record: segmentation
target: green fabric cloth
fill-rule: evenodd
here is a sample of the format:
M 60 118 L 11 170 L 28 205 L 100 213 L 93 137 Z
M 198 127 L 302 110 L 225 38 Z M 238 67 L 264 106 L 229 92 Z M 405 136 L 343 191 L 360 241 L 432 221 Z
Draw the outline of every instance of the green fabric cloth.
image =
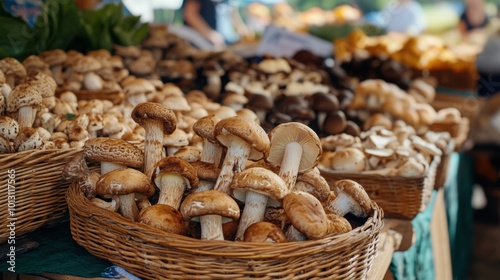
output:
M 70 231 L 69 221 L 53 227 L 39 230 L 29 234 L 29 238 L 39 243 L 39 247 L 31 251 L 16 256 L 16 264 L 15 273 L 36 274 L 46 272 L 71 275 L 83 277 L 100 277 L 103 271 L 112 264 L 106 261 L 96 258 L 81 247 L 73 240 Z M 0 271 L 5 272 L 9 266 L 4 259 L 0 264 Z

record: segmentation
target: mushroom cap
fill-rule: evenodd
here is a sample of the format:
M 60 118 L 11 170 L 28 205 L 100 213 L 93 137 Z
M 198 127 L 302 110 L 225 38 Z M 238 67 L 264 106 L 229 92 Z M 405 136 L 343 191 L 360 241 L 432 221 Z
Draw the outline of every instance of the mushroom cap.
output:
M 55 96 L 54 95 L 57 88 L 57 84 L 53 77 L 52 77 L 41 72 L 40 72 L 35 75 L 29 78 L 28 83 L 35 87 L 39 90 L 42 97 L 42 98 Z
M 169 41 L 167 37 L 165 36 L 159 35 L 155 35 L 157 36 L 151 36 L 144 40 L 143 45 L 144 47 L 149 48 L 167 48 L 169 45 Z
M 319 93 L 315 93 L 309 97 L 309 103 L 312 109 L 318 112 L 328 112 L 337 111 L 339 108 L 339 103 L 338 99 L 335 95 L 327 93 L 317 92 Z
M 270 141 L 264 129 L 260 125 L 255 122 L 245 119 L 236 116 L 224 119 L 217 123 L 214 130 L 214 135 L 220 144 L 227 147 L 231 144 L 228 141 L 227 135 L 233 135 L 240 138 L 251 146 L 253 151 L 257 153 L 250 154 L 250 159 L 259 159 L 266 156 L 269 152 L 270 146 Z
M 115 45 L 117 46 L 114 46 L 116 53 L 116 55 L 127 58 L 136 58 L 140 56 L 140 48 L 136 46 L 121 46 Z
M 255 242 L 276 243 L 280 243 L 287 242 L 286 236 L 281 229 L 276 225 L 272 223 L 263 221 L 251 224 L 245 231 L 243 240 L 246 242 Z
M 321 201 L 326 201 L 330 195 L 330 187 L 326 179 L 313 169 L 309 171 L 302 174 L 297 177 L 297 183 L 301 182 L 306 184 L 312 187 L 312 192 L 309 192 L 317 197 Z
M 102 195 L 124 195 L 133 193 L 142 194 L 148 197 L 154 194 L 155 190 L 148 177 L 143 173 L 137 170 L 129 168 L 119 169 L 111 171 L 102 176 L 97 183 L 97 194 Z
M 66 60 L 67 56 L 66 52 L 60 49 L 53 49 L 55 50 L 50 50 L 42 52 L 39 56 L 44 61 L 50 66 L 58 65 L 63 64 Z
M 194 123 L 192 128 L 195 133 L 199 136 L 213 143 L 217 143 L 214 133 L 216 124 L 220 121 L 220 118 L 219 118 L 214 115 L 208 115 L 210 116 L 203 117 L 199 119 Z
M 92 50 L 88 52 L 87 53 L 86 55 L 96 59 L 101 62 L 101 61 L 104 63 L 108 63 L 108 61 L 111 57 L 111 53 L 108 50 L 104 49 L 99 49 L 97 50 Z
M 253 110 L 262 110 L 266 111 L 271 110 L 274 106 L 274 101 L 271 95 L 262 94 L 254 93 L 256 94 L 251 94 L 248 98 L 248 103 L 247 101 L 246 107 Z
M 97 162 L 111 162 L 140 169 L 143 165 L 143 154 L 141 150 L 129 143 L 121 139 L 98 137 L 100 138 L 93 138 L 86 141 L 83 148 L 84 154 L 87 160 Z
M 283 202 L 283 208 L 287 217 L 295 228 L 309 239 L 316 240 L 322 238 L 330 233 L 330 223 L 328 220 L 327 215 L 320 201 L 312 195 L 305 192 L 291 192 L 284 197 Z
M 99 61 L 92 57 L 88 56 L 83 56 L 76 59 L 72 67 L 75 72 L 81 73 L 85 73 L 99 70 L 101 67 L 101 63 L 99 63 Z
M 15 150 L 19 152 L 27 150 L 39 149 L 43 148 L 43 141 L 39 134 L 37 129 L 29 127 L 24 127 L 19 130 L 19 132 L 13 141 L 14 147 Z
M 341 195 L 345 195 L 351 197 L 356 203 L 355 207 L 351 208 L 351 213 L 359 217 L 365 217 L 369 215 L 372 211 L 371 200 L 370 198 L 362 186 L 358 183 L 352 180 L 339 180 L 334 183 L 332 187 L 338 197 Z
M 165 134 L 163 137 L 163 144 L 164 146 L 177 147 L 183 147 L 188 145 L 189 143 L 189 137 L 187 133 L 184 130 L 177 128 L 170 134 Z
M 337 170 L 349 172 L 356 172 L 363 171 L 365 167 L 365 156 L 363 152 L 359 149 L 355 148 L 348 147 L 348 148 L 343 149 L 334 153 L 331 158 L 331 165 L 332 169 Z
M 163 125 L 163 134 L 170 134 L 174 132 L 176 128 L 176 124 L 177 120 L 175 115 L 171 110 L 160 104 L 156 103 L 149 102 L 145 102 L 137 105 L 133 110 L 131 115 L 134 121 L 140 125 L 144 127 L 149 120 L 157 120 L 162 121 Z
M 344 112 L 342 111 L 336 111 L 328 114 L 323 124 L 323 131 L 329 135 L 333 135 L 341 133 L 346 129 L 347 124 L 347 120 Z
M 275 173 L 267 169 L 260 167 L 253 167 L 245 169 L 241 172 L 234 175 L 232 183 L 230 187 L 233 191 L 235 198 L 241 201 L 245 201 L 245 192 L 250 191 L 268 196 L 270 198 L 276 201 L 280 201 L 288 192 L 288 188 L 282 178 Z
M 204 64 L 203 67 L 203 74 L 207 76 L 213 75 L 220 76 L 224 75 L 224 71 L 225 72 L 221 65 L 217 61 L 213 60 L 210 60 Z
M 49 66 L 45 61 L 40 58 L 40 56 L 32 55 L 31 55 L 24 59 L 22 63 L 26 70 L 33 69 L 41 69 L 48 68 Z
M 21 84 L 15 87 L 10 94 L 7 99 L 7 112 L 15 112 L 19 110 L 19 108 L 26 106 L 35 106 L 37 107 L 42 105 L 42 97 L 36 87 L 25 83 L 26 84 Z
M 11 57 L 7 57 L 1 60 L 0 61 L 0 70 L 2 70 L 3 71 L 5 75 L 13 75 L 16 77 L 26 77 L 27 73 L 25 67 L 16 59 Z
M 146 208 L 139 213 L 138 219 L 139 223 L 146 224 L 166 232 L 183 235 L 187 235 L 188 230 L 188 226 L 187 222 L 183 219 L 181 213 L 176 209 L 169 205 L 163 204 L 156 204 Z
M 306 171 L 312 168 L 318 164 L 322 151 L 321 141 L 315 132 L 311 128 L 301 123 L 293 122 L 277 125 L 269 134 L 271 144 L 271 148 L 268 156 L 266 159 L 267 162 L 276 167 L 281 165 L 282 163 L 286 148 L 288 143 L 296 142 L 302 146 L 302 154 L 298 172 L 301 173 Z
M 354 122 L 350 120 L 347 120 L 346 125 L 346 129 L 345 127 L 344 133 L 348 134 L 349 135 L 355 136 L 359 136 L 361 132 L 361 130 L 359 126 Z
M 196 161 L 190 163 L 197 172 L 197 175 L 200 180 L 210 181 L 211 182 L 215 182 L 219 176 L 220 170 L 219 168 L 215 166 L 211 163 L 209 163 L 201 161 Z
M 11 141 L 16 137 L 19 132 L 19 125 L 16 120 L 7 116 L 0 116 L 0 136 L 6 139 Z
M 141 78 L 136 78 L 125 86 L 124 85 L 124 90 L 125 94 L 132 95 L 140 94 L 142 93 L 147 94 L 155 91 L 155 88 L 153 84 L 149 81 L 145 79 Z
M 436 116 L 436 120 L 447 123 L 459 123 L 461 120 L 461 113 L 458 109 L 453 107 L 448 107 L 450 108 L 444 108 L 438 111 Z
M 192 146 L 186 146 L 181 148 L 174 153 L 174 156 L 179 158 L 190 163 L 192 163 L 200 160 L 202 151 L 200 148 Z
M 206 215 L 218 215 L 223 217 L 223 222 L 225 220 L 229 221 L 238 219 L 240 216 L 240 210 L 238 205 L 235 200 L 225 193 L 213 190 L 208 190 L 191 194 L 186 197 L 181 206 L 180 210 L 184 219 L 188 220 Z
M 331 225 L 330 230 L 331 230 L 329 234 L 341 234 L 346 233 L 352 230 L 352 227 L 348 220 L 341 216 L 336 214 L 331 213 L 326 215 Z
M 434 122 L 436 118 L 436 114 L 437 114 L 435 110 L 430 104 L 424 103 L 416 103 L 414 107 L 418 114 L 419 115 L 420 125 L 426 126 L 430 126 Z
M 385 115 L 380 113 L 377 113 L 372 115 L 367 119 L 366 120 L 363 125 L 363 129 L 366 131 L 375 126 L 381 126 L 387 129 L 391 130 L 393 125 L 391 120 L 386 116 Z
M 187 184 L 189 189 L 194 189 L 198 187 L 199 181 L 196 169 L 189 163 L 181 159 L 174 156 L 169 156 L 164 158 L 157 162 L 152 175 L 152 180 L 156 186 L 160 186 L 161 175 L 162 176 L 166 174 L 177 174 L 185 178 Z

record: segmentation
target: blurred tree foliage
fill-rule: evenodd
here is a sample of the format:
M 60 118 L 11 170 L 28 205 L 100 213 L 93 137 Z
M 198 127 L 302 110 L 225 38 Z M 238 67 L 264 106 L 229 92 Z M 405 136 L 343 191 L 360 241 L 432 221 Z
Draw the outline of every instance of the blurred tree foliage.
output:
M 287 2 L 298 10 L 303 11 L 313 7 L 320 7 L 324 9 L 332 9 L 337 6 L 343 4 L 357 4 L 364 13 L 372 11 L 382 10 L 392 0 L 359 0 L 355 1 L 343 0 L 288 0 Z

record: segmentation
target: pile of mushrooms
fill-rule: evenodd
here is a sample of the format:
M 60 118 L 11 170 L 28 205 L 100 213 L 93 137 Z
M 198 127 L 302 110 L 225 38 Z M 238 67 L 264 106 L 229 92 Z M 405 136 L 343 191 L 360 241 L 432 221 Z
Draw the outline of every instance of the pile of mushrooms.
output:
M 397 121 L 388 129 L 382 125 L 376 125 L 361 133 L 359 137 L 355 137 L 345 134 L 332 135 L 321 139 L 324 150 L 321 161 L 321 168 L 330 172 L 376 174 L 389 176 L 416 177 L 425 175 L 434 157 L 440 157 L 446 152 L 451 138 L 449 132 L 438 132 L 428 131 L 422 136 L 417 135 L 415 129 L 401 121 Z
M 348 180 L 337 182 L 331 189 L 316 167 L 322 155 L 322 148 L 319 136 L 303 123 L 293 122 L 279 125 L 268 133 L 254 120 L 236 116 L 222 118 L 211 115 L 200 118 L 193 126 L 194 133 L 203 141 L 187 145 L 172 155 L 168 155 L 162 145 L 164 137 L 172 136 L 177 128 L 176 113 L 160 103 L 139 103 L 131 113 L 132 119 L 146 130 L 143 150 L 121 139 L 97 138 L 88 140 L 83 148 L 83 153 L 73 159 L 65 166 L 64 176 L 78 179 L 82 193 L 96 206 L 118 213 L 127 219 L 154 227 L 164 231 L 206 240 L 229 240 L 249 242 L 269 242 L 273 243 L 323 238 L 330 235 L 346 233 L 352 229 L 352 225 L 344 216 L 348 213 L 363 218 L 371 215 L 371 201 L 360 185 Z M 88 167 L 91 163 L 100 163 L 100 173 Z M 196 157 L 183 150 L 195 149 L 199 151 Z

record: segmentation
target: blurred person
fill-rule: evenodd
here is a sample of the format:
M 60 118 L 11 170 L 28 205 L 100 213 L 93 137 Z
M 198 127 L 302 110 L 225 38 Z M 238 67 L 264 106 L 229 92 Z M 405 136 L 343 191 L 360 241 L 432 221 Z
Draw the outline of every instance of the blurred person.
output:
M 466 4 L 465 9 L 460 18 L 458 27 L 461 34 L 465 35 L 472 32 L 481 30 L 488 26 L 490 20 L 486 12 L 484 0 L 465 0 Z
M 215 50 L 225 48 L 227 44 L 232 44 L 238 41 L 240 37 L 249 36 L 250 32 L 243 22 L 239 14 L 236 6 L 229 0 L 184 0 L 182 8 L 184 19 L 184 24 L 194 29 L 214 46 Z
M 417 1 L 409 0 L 399 0 L 389 5 L 386 14 L 387 19 L 386 28 L 388 32 L 392 32 L 407 33 L 411 35 L 417 35 L 423 32 L 426 28 L 426 22 L 424 13 L 421 5 Z

